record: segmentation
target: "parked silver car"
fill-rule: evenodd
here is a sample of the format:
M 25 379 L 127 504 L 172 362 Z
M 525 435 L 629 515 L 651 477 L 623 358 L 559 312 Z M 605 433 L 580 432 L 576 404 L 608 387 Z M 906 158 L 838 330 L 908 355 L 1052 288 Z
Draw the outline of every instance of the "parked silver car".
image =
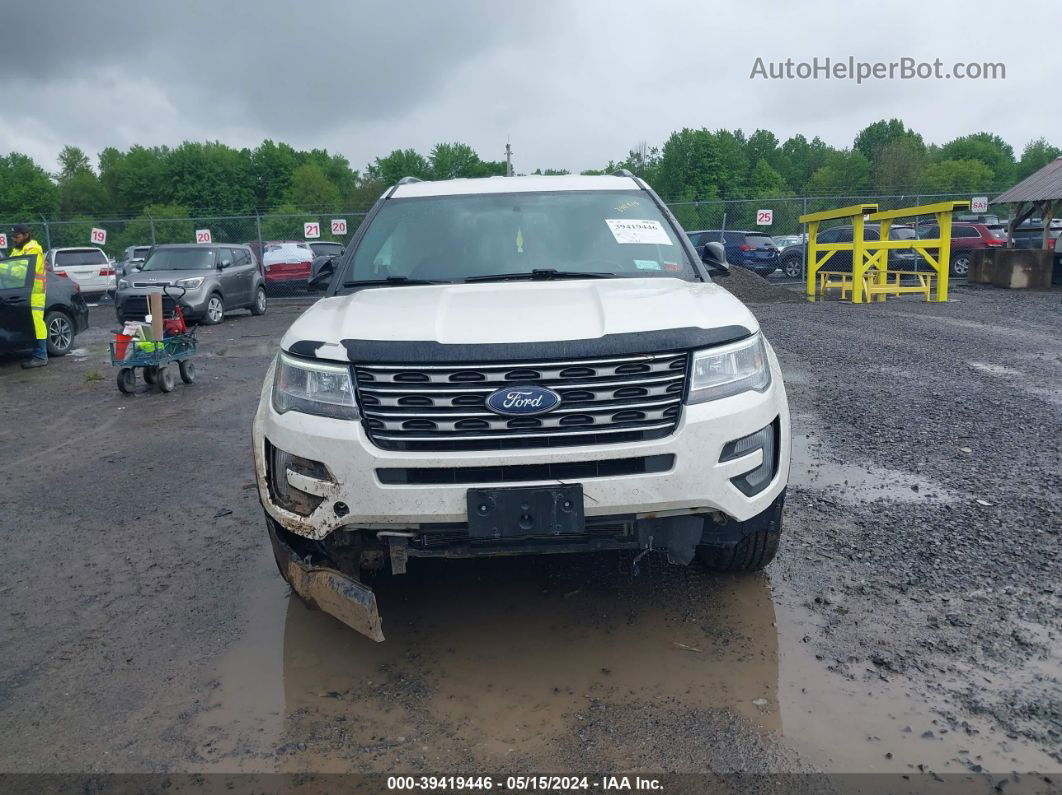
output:
M 176 244 L 155 246 L 146 261 L 119 280 L 115 298 L 116 313 L 119 321 L 142 320 L 147 312 L 147 295 L 168 284 L 185 288 L 186 292 L 182 300 L 188 320 L 209 325 L 220 323 L 228 311 L 247 307 L 255 316 L 266 312 L 266 296 L 263 276 L 250 249 L 242 245 L 222 245 Z
M 116 270 L 119 278 L 123 277 L 135 267 L 140 267 L 146 259 L 151 250 L 152 246 L 148 245 L 141 246 L 131 246 L 126 248 Z

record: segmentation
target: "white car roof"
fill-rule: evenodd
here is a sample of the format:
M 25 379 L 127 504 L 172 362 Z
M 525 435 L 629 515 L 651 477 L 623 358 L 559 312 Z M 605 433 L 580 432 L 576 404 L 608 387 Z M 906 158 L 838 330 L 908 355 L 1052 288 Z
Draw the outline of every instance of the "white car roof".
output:
M 413 182 L 399 185 L 390 198 L 427 197 L 436 196 L 558 191 L 619 190 L 640 190 L 638 183 L 631 177 L 566 175 L 562 176 L 542 176 L 535 175 L 516 177 L 492 177 Z

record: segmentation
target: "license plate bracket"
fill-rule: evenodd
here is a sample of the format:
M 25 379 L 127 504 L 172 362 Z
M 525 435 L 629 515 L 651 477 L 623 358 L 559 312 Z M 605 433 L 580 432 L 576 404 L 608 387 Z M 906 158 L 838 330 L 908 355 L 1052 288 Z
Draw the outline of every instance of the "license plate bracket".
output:
M 555 536 L 584 533 L 585 526 L 583 488 L 581 484 L 554 486 L 539 486 L 467 490 L 468 530 L 471 539 L 498 539 L 537 536 Z

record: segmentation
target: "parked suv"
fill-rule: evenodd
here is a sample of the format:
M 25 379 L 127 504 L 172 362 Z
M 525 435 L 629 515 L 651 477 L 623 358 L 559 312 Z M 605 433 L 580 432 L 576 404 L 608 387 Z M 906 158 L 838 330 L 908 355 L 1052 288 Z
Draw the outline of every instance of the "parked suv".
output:
M 951 276 L 964 277 L 969 274 L 973 251 L 977 249 L 1003 247 L 1006 242 L 1005 236 L 995 234 L 988 225 L 977 223 L 956 223 L 952 222 L 951 247 L 949 271 Z M 930 239 L 938 237 L 940 233 L 938 225 L 935 221 L 917 225 L 917 237 Z
M 732 265 L 738 265 L 752 270 L 763 277 L 769 275 L 778 269 L 779 251 L 774 241 L 766 232 L 743 231 L 700 230 L 687 233 L 691 241 L 700 251 L 707 242 L 723 242 L 728 263 Z
M 30 306 L 35 264 L 32 257 L 7 257 L 0 259 L 0 354 L 5 355 L 31 351 L 36 345 L 36 338 Z M 76 282 L 61 274 L 46 271 L 46 298 L 44 319 L 47 331 L 48 351 L 50 356 L 63 356 L 72 349 L 75 337 L 88 327 L 89 310 Z
M 247 308 L 257 316 L 266 312 L 266 297 L 263 277 L 250 248 L 240 245 L 175 244 L 155 246 L 141 267 L 133 270 L 119 281 L 115 299 L 115 307 L 118 320 L 143 319 L 147 311 L 147 295 L 168 284 L 184 287 L 187 291 L 182 300 L 189 320 L 209 325 L 220 323 L 229 310 Z
M 131 271 L 135 267 L 139 267 L 145 261 L 151 250 L 152 246 L 130 246 L 125 249 L 122 258 L 117 267 L 117 276 L 121 278 Z
M 289 327 L 264 382 L 252 433 L 257 482 L 278 567 L 298 595 L 376 640 L 384 639 L 374 594 L 363 582 L 363 572 L 385 567 L 402 574 L 410 557 L 462 557 L 610 550 L 661 550 L 673 564 L 689 564 L 695 556 L 717 571 L 762 569 L 776 556 L 790 457 L 790 418 L 779 363 L 750 310 L 718 285 L 667 208 L 642 180 L 629 176 L 499 177 L 432 182 L 405 179 L 379 199 L 341 257 L 315 259 L 311 287 L 328 282 L 327 294 Z M 720 243 L 707 243 L 715 272 L 725 272 Z
M 116 279 L 114 265 L 102 249 L 91 247 L 73 248 L 51 248 L 45 254 L 45 263 L 46 269 L 65 276 L 77 283 L 83 295 L 97 297 L 113 292 L 116 285 Z

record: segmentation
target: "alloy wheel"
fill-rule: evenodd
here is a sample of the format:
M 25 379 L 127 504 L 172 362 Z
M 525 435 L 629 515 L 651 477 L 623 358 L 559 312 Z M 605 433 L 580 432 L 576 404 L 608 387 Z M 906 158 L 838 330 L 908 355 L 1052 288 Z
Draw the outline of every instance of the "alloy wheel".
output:
M 73 330 L 69 320 L 64 315 L 56 315 L 49 321 L 48 328 L 49 340 L 56 349 L 65 350 L 72 344 L 73 336 Z

